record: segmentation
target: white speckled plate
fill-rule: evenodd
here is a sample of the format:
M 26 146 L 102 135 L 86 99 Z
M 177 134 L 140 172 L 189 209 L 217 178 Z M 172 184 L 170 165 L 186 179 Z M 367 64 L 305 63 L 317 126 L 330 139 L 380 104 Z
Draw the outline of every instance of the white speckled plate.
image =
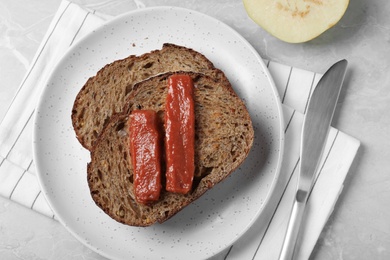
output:
M 34 137 L 34 155 L 40 184 L 48 201 L 59 220 L 70 232 L 86 245 L 103 255 L 113 259 L 183 259 L 183 257 L 194 259 L 202 259 L 214 256 L 233 243 L 244 233 L 261 214 L 273 191 L 279 172 L 283 147 L 283 121 L 279 97 L 265 65 L 256 51 L 237 33 L 229 27 L 217 20 L 200 13 L 180 8 L 158 7 L 138 10 L 118 17 L 90 34 L 67 52 L 52 74 L 37 108 Z M 160 49 L 165 41 L 193 48 L 207 56 L 216 66 L 224 71 L 238 94 L 245 102 L 251 115 L 255 131 L 255 143 L 249 156 L 242 166 L 228 178 L 164 224 L 158 224 L 145 228 L 125 226 L 113 220 L 100 210 L 91 199 L 86 179 L 86 167 L 89 160 L 89 153 L 77 142 L 71 123 L 71 109 L 76 95 L 88 78 L 93 75 L 105 64 L 132 54 L 140 54 L 156 49 Z

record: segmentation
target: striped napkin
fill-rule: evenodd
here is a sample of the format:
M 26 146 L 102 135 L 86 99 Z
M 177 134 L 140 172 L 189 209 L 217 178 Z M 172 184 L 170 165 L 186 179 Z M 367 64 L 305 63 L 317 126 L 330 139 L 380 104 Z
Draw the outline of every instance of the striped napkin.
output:
M 51 70 L 68 48 L 84 35 L 96 28 L 112 17 L 82 7 L 67 0 L 63 0 L 31 64 L 30 68 L 0 125 L 0 195 L 34 210 L 51 218 L 55 218 L 41 191 L 35 175 L 35 167 L 32 154 L 33 115 L 37 101 Z M 291 209 L 298 175 L 299 147 L 302 123 L 308 100 L 314 88 L 322 75 L 317 73 L 288 66 L 271 61 L 265 61 L 282 99 L 285 121 L 285 152 L 281 176 L 278 180 L 276 192 L 269 204 L 272 210 L 255 223 L 253 227 L 233 245 L 214 259 L 276 259 L 279 253 L 287 226 L 289 213 Z M 360 143 L 355 139 L 336 129 L 332 128 L 329 135 L 319 171 L 308 201 L 307 211 L 300 239 L 301 246 L 298 251 L 297 259 L 308 259 L 321 232 L 332 210 L 343 187 L 343 182 L 355 156 Z

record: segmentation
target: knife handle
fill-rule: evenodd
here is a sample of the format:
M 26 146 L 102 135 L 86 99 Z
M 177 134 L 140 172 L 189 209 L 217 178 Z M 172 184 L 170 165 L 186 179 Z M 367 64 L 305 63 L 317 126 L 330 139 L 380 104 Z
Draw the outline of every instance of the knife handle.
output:
M 279 256 L 279 260 L 289 260 L 293 259 L 294 250 L 299 232 L 301 223 L 305 209 L 306 204 L 306 200 L 300 200 L 297 196 L 294 202 L 289 221 L 286 233 L 280 255 Z

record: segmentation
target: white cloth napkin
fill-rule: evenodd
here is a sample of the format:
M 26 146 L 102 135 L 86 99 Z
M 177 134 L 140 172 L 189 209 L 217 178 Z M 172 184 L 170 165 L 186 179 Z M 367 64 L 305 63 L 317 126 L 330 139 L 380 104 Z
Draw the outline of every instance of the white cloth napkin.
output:
M 55 218 L 41 191 L 34 172 L 35 168 L 32 155 L 32 134 L 34 109 L 45 82 L 53 67 L 69 47 L 84 35 L 96 28 L 111 17 L 79 6 L 66 0 L 63 0 L 31 64 L 30 68 L 0 125 L 0 195 L 50 217 Z M 297 180 L 300 136 L 303 119 L 308 100 L 314 87 L 322 75 L 270 61 L 265 61 L 274 80 L 282 100 L 285 119 L 285 154 L 277 189 L 275 195 L 270 202 L 270 206 L 273 210 L 260 221 L 257 221 L 251 229 L 233 245 L 220 255 L 214 258 L 231 259 L 277 259 L 282 243 L 291 209 Z M 332 127 L 315 184 L 311 192 L 308 203 L 307 211 L 300 240 L 301 244 L 297 253 L 297 259 L 308 259 L 342 189 L 345 177 L 360 145 L 359 141 Z

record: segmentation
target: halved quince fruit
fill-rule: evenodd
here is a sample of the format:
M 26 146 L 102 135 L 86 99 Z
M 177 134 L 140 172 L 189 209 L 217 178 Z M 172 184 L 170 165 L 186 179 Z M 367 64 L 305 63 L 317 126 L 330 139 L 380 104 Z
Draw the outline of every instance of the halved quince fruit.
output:
M 284 41 L 292 43 L 306 42 L 318 36 L 336 24 L 342 18 L 349 4 L 349 0 L 243 0 L 244 6 L 249 16 L 253 20 L 264 29 L 274 36 Z

